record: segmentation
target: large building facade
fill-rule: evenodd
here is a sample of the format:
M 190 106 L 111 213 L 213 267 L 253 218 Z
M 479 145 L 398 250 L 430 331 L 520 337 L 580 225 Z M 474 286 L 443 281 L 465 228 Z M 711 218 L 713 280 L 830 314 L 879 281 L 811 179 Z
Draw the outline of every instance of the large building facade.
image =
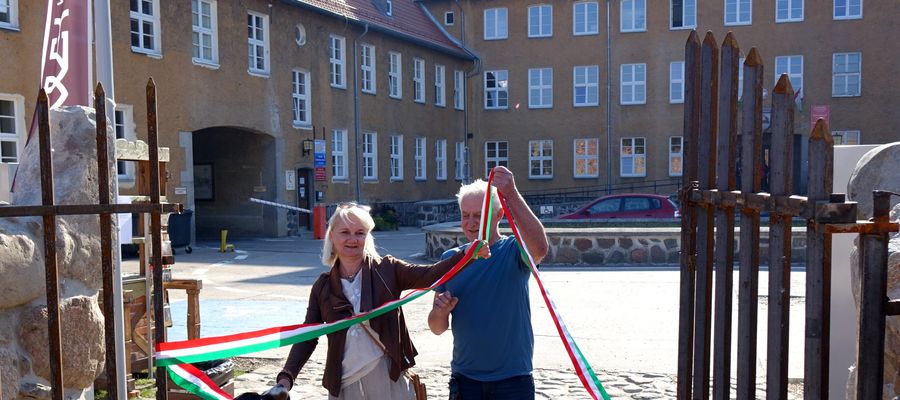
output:
M 781 72 L 790 75 L 799 107 L 795 125 L 799 179 L 803 178 L 804 141 L 814 116 L 825 116 L 840 144 L 895 142 L 898 116 L 890 110 L 900 103 L 893 40 L 900 3 L 856 0 L 612 0 L 598 1 L 444 0 L 184 0 L 111 1 L 117 137 L 146 139 L 144 87 L 149 76 L 158 83 L 160 144 L 171 149 L 167 198 L 195 210 L 197 231 L 203 234 L 225 229 L 244 234 L 285 235 L 298 227 L 297 218 L 281 210 L 248 202 L 250 197 L 308 208 L 315 204 L 354 200 L 372 204 L 451 198 L 460 182 L 485 176 L 490 167 L 501 164 L 512 168 L 523 191 L 549 191 L 570 188 L 624 188 L 671 193 L 680 177 L 684 79 L 683 49 L 690 30 L 712 31 L 720 42 L 728 31 L 734 31 L 745 55 L 751 46 L 759 47 L 766 67 L 765 86 L 770 89 Z M 40 47 L 47 10 L 41 1 L 0 0 L 0 163 L 15 163 L 22 152 L 39 79 Z M 125 194 L 134 186 L 134 166 L 123 165 L 119 183 Z

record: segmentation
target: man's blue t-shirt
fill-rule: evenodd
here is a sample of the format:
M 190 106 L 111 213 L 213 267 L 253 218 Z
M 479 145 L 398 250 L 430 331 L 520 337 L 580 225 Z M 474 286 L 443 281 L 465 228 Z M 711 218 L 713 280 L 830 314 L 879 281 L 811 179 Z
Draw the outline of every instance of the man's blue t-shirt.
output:
M 475 260 L 456 276 L 436 291 L 442 292 L 449 290 L 452 296 L 460 298 L 457 304 L 451 312 L 451 325 L 454 341 L 453 358 L 451 364 L 452 372 L 461 374 L 471 379 L 483 381 L 495 381 L 531 373 L 534 341 L 530 315 L 529 286 L 530 271 L 520 257 L 519 246 L 513 236 L 504 236 L 491 246 L 491 258 Z M 458 251 L 464 251 L 468 245 L 446 251 L 441 259 L 449 258 Z

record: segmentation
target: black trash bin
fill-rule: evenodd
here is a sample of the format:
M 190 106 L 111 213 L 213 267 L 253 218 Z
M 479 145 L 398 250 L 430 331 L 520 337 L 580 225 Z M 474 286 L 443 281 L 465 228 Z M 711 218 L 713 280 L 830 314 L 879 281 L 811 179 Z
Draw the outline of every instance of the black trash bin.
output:
M 190 244 L 191 223 L 193 214 L 192 210 L 187 209 L 181 214 L 174 213 L 170 214 L 169 218 L 168 231 L 173 253 L 174 255 L 176 247 L 185 247 L 185 253 L 191 253 L 192 251 Z

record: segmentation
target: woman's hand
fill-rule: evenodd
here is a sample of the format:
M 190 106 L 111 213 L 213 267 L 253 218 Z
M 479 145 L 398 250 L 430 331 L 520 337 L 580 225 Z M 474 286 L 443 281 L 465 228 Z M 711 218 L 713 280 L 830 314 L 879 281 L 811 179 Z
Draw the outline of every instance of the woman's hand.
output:
M 480 242 L 481 247 L 478 251 L 474 256 L 475 259 L 486 259 L 491 257 L 490 247 L 487 241 L 474 240 L 471 245 L 476 247 Z

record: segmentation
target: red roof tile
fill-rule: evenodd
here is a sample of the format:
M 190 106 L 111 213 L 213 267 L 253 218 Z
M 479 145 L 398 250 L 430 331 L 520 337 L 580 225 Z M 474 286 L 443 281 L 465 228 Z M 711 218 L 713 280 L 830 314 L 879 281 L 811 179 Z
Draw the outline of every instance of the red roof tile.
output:
M 314 8 L 352 20 L 363 24 L 367 23 L 374 28 L 378 28 L 441 50 L 451 54 L 468 58 L 473 58 L 470 54 L 447 37 L 437 25 L 425 13 L 414 0 L 393 0 L 392 16 L 388 16 L 376 7 L 375 1 L 371 0 L 289 0 L 288 3 L 294 3 Z

